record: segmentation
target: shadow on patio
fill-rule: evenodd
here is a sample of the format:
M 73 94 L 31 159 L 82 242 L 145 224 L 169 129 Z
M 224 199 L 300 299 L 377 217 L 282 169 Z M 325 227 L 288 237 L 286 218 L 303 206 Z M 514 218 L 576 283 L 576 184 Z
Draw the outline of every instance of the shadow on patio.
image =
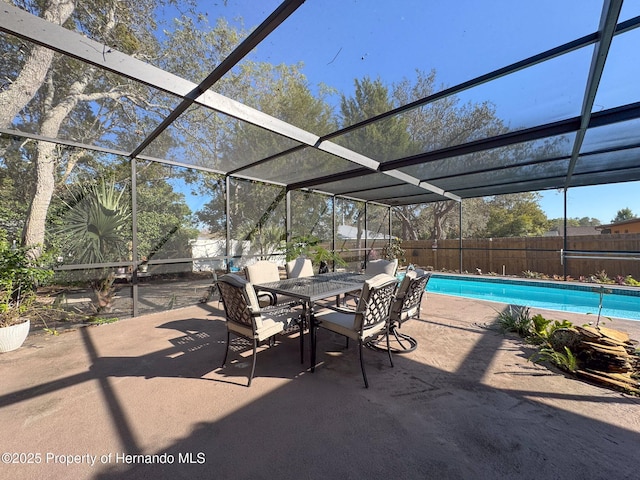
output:
M 484 302 L 432 295 L 425 299 L 422 321 L 411 321 L 402 328 L 421 342 L 415 353 L 394 356 L 395 369 L 389 366 L 385 353 L 365 351 L 371 389 L 363 389 L 355 347 L 343 352 L 344 340 L 322 331 L 319 337 L 319 366 L 313 375 L 299 361 L 298 338 L 285 338 L 274 347 L 260 350 L 253 387 L 245 388 L 248 362 L 241 360 L 218 369 L 224 353 L 225 327 L 216 303 L 136 318 L 97 328 L 85 328 L 56 337 L 35 336 L 23 349 L 0 357 L 3 374 L 0 417 L 3 421 L 3 452 L 33 452 L 41 454 L 41 463 L 4 467 L 13 478 L 273 478 L 633 478 L 640 466 L 634 451 L 640 442 L 639 399 L 580 382 L 526 361 L 529 354 L 520 340 L 481 326 L 495 321 L 496 308 Z

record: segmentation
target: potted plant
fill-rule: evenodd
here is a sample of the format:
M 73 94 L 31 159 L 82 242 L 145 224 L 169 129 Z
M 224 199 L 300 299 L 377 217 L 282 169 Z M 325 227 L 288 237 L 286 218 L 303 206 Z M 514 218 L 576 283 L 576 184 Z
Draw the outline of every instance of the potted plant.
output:
M 321 246 L 319 239 L 313 236 L 301 236 L 295 238 L 286 245 L 286 257 L 287 261 L 300 257 L 305 257 L 310 259 L 314 265 L 327 265 L 332 262 L 339 266 L 343 266 L 347 265 L 343 258 L 337 253 Z
M 36 289 L 38 285 L 50 279 L 53 275 L 53 270 L 43 267 L 42 257 L 36 259 L 32 253 L 35 249 L 19 247 L 9 243 L 4 232 L 0 232 L 0 352 L 7 352 L 19 348 L 27 337 L 30 327 L 29 312 L 33 307 L 36 296 Z
M 406 262 L 405 255 L 405 250 L 401 246 L 401 241 L 398 237 L 393 237 L 387 245 L 384 246 L 382 250 L 383 258 L 387 260 L 391 260 L 398 259 L 399 266 L 405 262 Z

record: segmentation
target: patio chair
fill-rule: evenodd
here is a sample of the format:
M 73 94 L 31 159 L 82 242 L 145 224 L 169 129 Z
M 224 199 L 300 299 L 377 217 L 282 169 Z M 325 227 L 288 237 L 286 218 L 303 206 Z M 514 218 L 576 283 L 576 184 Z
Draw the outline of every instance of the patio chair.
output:
M 245 267 L 245 275 L 248 281 L 254 284 L 277 282 L 281 280 L 278 266 L 273 262 L 264 260 L 260 260 L 253 264 Z M 302 303 L 298 299 L 284 295 L 277 295 L 274 293 L 260 290 L 258 286 L 257 293 L 260 307 L 293 305 Z
M 226 318 L 227 332 L 227 342 L 225 354 L 222 364 L 222 368 L 226 363 L 230 347 L 231 333 L 237 336 L 245 338 L 253 343 L 252 364 L 247 386 L 250 386 L 255 372 L 257 347 L 262 341 L 269 340 L 269 346 L 274 345 L 275 335 L 284 333 L 296 324 L 299 314 L 288 308 L 272 309 L 260 309 L 256 293 L 252 284 L 243 278 L 235 274 L 226 274 L 218 279 L 217 284 L 223 304 Z
M 278 266 L 272 262 L 264 260 L 261 260 L 251 265 L 245 266 L 245 275 L 248 281 L 255 284 L 275 282 L 280 280 L 280 276 Z M 278 299 L 275 293 L 257 290 L 257 294 L 260 307 L 272 306 L 278 304 Z
M 286 270 L 288 278 L 294 278 L 309 277 L 314 275 L 312 263 L 310 259 L 300 257 L 286 263 Z
M 346 337 L 348 348 L 349 338 L 357 340 L 358 344 L 360 364 L 366 389 L 369 386 L 363 359 L 363 346 L 369 342 L 381 336 L 385 336 L 388 346 L 389 338 L 389 320 L 390 310 L 397 284 L 397 278 L 386 274 L 379 274 L 365 282 L 355 310 L 347 309 L 343 307 L 331 307 L 327 306 L 313 313 L 313 328 L 322 328 Z M 315 365 L 317 334 L 316 333 L 312 347 L 312 369 Z M 387 349 L 390 363 L 393 368 L 393 362 L 391 354 L 391 349 Z
M 428 282 L 432 274 L 423 270 L 415 270 L 406 273 L 396 292 L 394 300 L 391 307 L 390 316 L 390 333 L 395 339 L 394 345 L 385 347 L 390 349 L 395 353 L 407 353 L 413 351 L 417 346 L 417 341 L 408 335 L 400 333 L 399 330 L 404 322 L 410 319 L 420 317 L 421 303 Z M 373 342 L 371 345 L 377 348 L 385 348 L 377 342 Z
M 365 268 L 365 273 L 369 275 L 376 275 L 382 273 L 384 273 L 388 275 L 395 276 L 397 272 L 398 266 L 398 258 L 391 261 L 382 259 L 377 260 L 373 260 L 368 262 Z
M 398 265 L 398 258 L 391 261 L 383 259 L 379 259 L 377 260 L 373 260 L 368 262 L 365 269 L 365 275 L 376 275 L 384 273 L 391 276 L 396 276 Z M 356 299 L 360 296 L 361 290 L 356 290 L 348 293 L 344 296 L 343 304 L 347 302 L 349 298 Z

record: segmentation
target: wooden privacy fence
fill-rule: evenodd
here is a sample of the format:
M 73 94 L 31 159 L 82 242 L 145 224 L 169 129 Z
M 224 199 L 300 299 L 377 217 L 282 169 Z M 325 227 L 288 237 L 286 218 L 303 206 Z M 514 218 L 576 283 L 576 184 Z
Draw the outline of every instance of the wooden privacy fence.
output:
M 403 241 L 401 245 L 405 252 L 406 262 L 422 267 L 432 267 L 437 270 L 460 271 L 460 257 L 462 256 L 462 272 L 476 273 L 478 268 L 484 274 L 491 273 L 520 276 L 526 271 L 544 274 L 551 276 L 562 276 L 564 272 L 560 252 L 564 247 L 563 237 L 518 237 L 516 238 L 502 238 L 462 239 L 462 250 L 460 250 L 460 239 L 409 241 Z M 597 235 L 567 237 L 566 258 L 566 273 L 573 278 L 587 277 L 603 271 L 612 279 L 619 275 L 624 276 L 631 275 L 636 281 L 640 279 L 640 234 L 605 234 Z M 570 258 L 575 256 L 585 256 L 591 258 Z M 615 257 L 615 259 L 600 258 L 606 256 Z M 583 252 L 573 256 L 573 252 Z

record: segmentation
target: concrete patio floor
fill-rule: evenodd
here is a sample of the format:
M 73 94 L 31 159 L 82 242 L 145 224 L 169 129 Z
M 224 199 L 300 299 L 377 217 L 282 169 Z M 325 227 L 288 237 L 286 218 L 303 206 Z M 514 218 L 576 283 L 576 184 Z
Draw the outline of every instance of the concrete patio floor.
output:
M 320 330 L 317 372 L 309 373 L 308 355 L 300 365 L 298 338 L 284 338 L 275 347 L 261 349 L 252 387 L 245 387 L 249 361 L 233 352 L 225 369 L 218 368 L 225 351 L 226 329 L 217 302 L 124 320 L 110 325 L 80 328 L 55 336 L 32 332 L 22 349 L 0 355 L 1 478 L 26 479 L 206 478 L 211 479 L 481 479 L 596 479 L 633 479 L 640 477 L 640 399 L 567 377 L 560 372 L 527 360 L 534 350 L 515 336 L 503 335 L 493 326 L 500 304 L 430 294 L 424 298 L 422 319 L 406 323 L 402 329 L 420 341 L 416 352 L 394 356 L 395 368 L 390 368 L 386 354 L 367 349 L 365 357 L 371 389 L 364 389 L 355 346 L 344 352 L 344 339 Z M 640 339 L 640 322 L 616 320 L 606 326 L 626 331 L 635 339 Z M 593 317 L 531 310 L 552 318 L 565 318 L 581 325 Z

